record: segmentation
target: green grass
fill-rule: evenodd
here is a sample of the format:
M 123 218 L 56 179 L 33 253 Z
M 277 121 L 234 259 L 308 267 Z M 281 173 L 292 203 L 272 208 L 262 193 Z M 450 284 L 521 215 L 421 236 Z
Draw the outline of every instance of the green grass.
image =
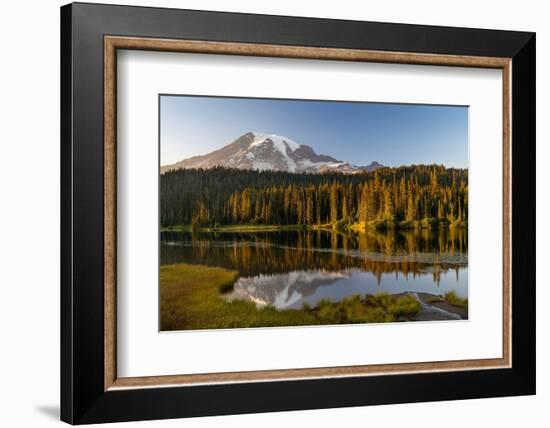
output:
M 180 225 L 176 225 L 172 226 L 161 226 L 160 228 L 160 232 L 180 232 L 186 230 L 185 228 Z
M 410 319 L 420 312 L 421 304 L 412 296 L 407 295 L 401 296 L 395 296 L 385 293 L 378 293 L 362 297 L 359 295 L 355 295 L 345 298 L 339 302 L 332 302 L 326 299 L 318 302 L 316 307 L 312 309 L 312 311 L 321 324 L 343 324 L 366 323 L 378 323 L 400 321 Z
M 344 219 L 339 220 L 331 225 L 332 230 L 333 230 L 337 232 L 344 232 L 349 229 L 351 228 L 351 224 L 352 224 L 350 220 L 346 218 L 342 218 Z
M 177 264 L 161 266 L 160 274 L 161 282 L 161 330 L 209 329 L 230 328 L 339 324 L 368 323 L 376 323 L 409 320 L 420 311 L 420 303 L 410 295 L 395 296 L 384 293 L 378 293 L 362 297 L 358 295 L 348 297 L 339 302 L 333 302 L 329 300 L 320 300 L 314 308 L 306 303 L 299 309 L 278 310 L 271 306 L 257 308 L 253 302 L 241 300 L 228 301 L 222 298 L 222 294 L 232 291 L 234 283 L 238 277 L 238 272 L 224 269 L 200 265 Z
M 387 308 L 388 313 L 392 315 L 395 319 L 405 319 L 408 317 L 415 315 L 420 311 L 421 305 L 417 299 L 410 295 L 406 295 L 398 298 L 394 298 L 394 301 L 389 304 Z
M 468 310 L 468 299 L 458 297 L 456 293 L 452 291 L 446 293 L 444 297 L 447 302 L 453 306 L 467 310 Z
M 297 310 L 291 310 L 279 311 L 272 307 L 257 309 L 254 303 L 241 300 L 228 301 L 220 298 L 220 291 L 226 290 L 233 285 L 238 276 L 238 272 L 224 269 L 200 265 L 177 264 L 161 266 L 160 272 L 161 330 L 206 329 L 256 327 L 302 325 L 308 325 L 317 324 L 316 319 L 309 313 Z
M 427 219 L 411 221 L 394 222 L 390 222 L 382 220 L 375 220 L 365 223 L 353 222 L 349 219 L 342 219 L 332 224 L 304 225 L 269 225 L 241 224 L 225 225 L 206 227 L 194 227 L 188 225 L 161 226 L 161 232 L 169 231 L 182 232 L 258 232 L 281 231 L 308 230 L 316 230 L 323 229 L 343 232 L 347 230 L 361 231 L 370 230 L 405 229 L 419 229 L 446 228 L 452 228 L 467 227 L 467 222 L 460 220 L 450 224 L 445 221 L 437 222 L 436 219 Z
M 424 218 L 426 219 L 418 220 L 394 222 L 383 220 L 374 220 L 362 223 L 358 222 L 353 223 L 348 226 L 351 230 L 359 231 L 374 230 L 389 230 L 393 229 L 397 230 L 420 229 L 437 229 L 460 228 L 467 228 L 467 221 L 460 220 L 450 223 L 446 220 L 438 220 L 434 218 Z
M 253 232 L 286 231 L 301 230 L 312 229 L 314 228 L 303 225 L 265 225 L 243 224 L 235 224 L 233 225 L 229 225 L 206 227 L 199 227 L 193 228 L 192 226 L 184 225 L 165 227 L 161 228 L 161 231 L 176 231 L 189 232 L 193 231 L 198 232 Z

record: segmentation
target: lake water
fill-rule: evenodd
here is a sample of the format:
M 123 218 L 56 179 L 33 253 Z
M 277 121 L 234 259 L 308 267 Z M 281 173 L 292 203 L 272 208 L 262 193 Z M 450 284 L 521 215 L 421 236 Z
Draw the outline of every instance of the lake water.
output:
M 230 299 L 246 299 L 255 302 L 258 307 L 272 305 L 280 309 L 299 308 L 305 303 L 314 306 L 321 298 L 337 301 L 354 294 L 366 295 L 381 291 L 393 294 L 408 292 L 422 292 L 441 295 L 451 290 L 461 297 L 468 297 L 468 252 L 467 229 L 431 231 L 427 230 L 379 231 L 364 233 L 338 233 L 326 230 L 228 233 L 224 232 L 199 232 L 195 233 L 161 232 L 161 264 L 188 263 L 205 265 L 237 270 L 240 275 L 232 292 L 223 297 Z

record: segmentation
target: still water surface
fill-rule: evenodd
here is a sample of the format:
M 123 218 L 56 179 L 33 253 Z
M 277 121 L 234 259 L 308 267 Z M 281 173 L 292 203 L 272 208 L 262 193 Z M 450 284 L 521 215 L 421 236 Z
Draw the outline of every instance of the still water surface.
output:
M 235 270 L 240 274 L 232 292 L 225 298 L 251 300 L 259 306 L 272 305 L 279 309 L 300 308 L 305 302 L 312 306 L 322 299 L 337 301 L 354 294 L 372 294 L 379 291 L 395 294 L 409 291 L 442 294 L 453 290 L 459 297 L 468 297 L 468 252 L 467 229 L 439 230 L 376 231 L 364 233 L 338 233 L 326 230 L 227 233 L 213 232 L 161 232 L 161 264 L 187 263 L 201 264 Z

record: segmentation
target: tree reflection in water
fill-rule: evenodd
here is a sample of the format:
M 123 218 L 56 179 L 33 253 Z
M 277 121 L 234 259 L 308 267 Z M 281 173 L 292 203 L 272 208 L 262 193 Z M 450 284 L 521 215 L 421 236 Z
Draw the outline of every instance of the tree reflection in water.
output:
M 439 283 L 441 274 L 453 269 L 457 276 L 461 268 L 467 267 L 468 234 L 466 229 L 369 231 L 365 233 L 340 233 L 322 229 L 312 230 L 241 233 L 237 232 L 161 232 L 161 264 L 189 263 L 220 267 L 237 270 L 242 277 L 287 273 L 295 271 L 315 271 L 338 272 L 352 268 L 372 273 L 380 283 L 382 275 L 390 273 L 401 274 L 406 278 L 429 273 L 433 276 L 433 282 Z

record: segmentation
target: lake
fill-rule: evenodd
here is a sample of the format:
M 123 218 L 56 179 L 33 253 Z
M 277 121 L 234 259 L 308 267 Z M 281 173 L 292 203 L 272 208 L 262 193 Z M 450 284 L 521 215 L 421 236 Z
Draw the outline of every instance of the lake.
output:
M 338 233 L 330 230 L 302 230 L 258 232 L 162 232 L 160 249 L 161 265 L 181 263 L 206 265 L 239 271 L 239 276 L 231 292 L 222 297 L 228 300 L 246 300 L 254 302 L 258 307 L 273 306 L 278 309 L 299 309 L 306 303 L 312 306 L 324 299 L 337 302 L 348 296 L 372 294 L 381 291 L 392 294 L 411 292 L 439 295 L 452 291 L 462 298 L 468 298 L 468 229 L 423 230 L 398 230 Z

